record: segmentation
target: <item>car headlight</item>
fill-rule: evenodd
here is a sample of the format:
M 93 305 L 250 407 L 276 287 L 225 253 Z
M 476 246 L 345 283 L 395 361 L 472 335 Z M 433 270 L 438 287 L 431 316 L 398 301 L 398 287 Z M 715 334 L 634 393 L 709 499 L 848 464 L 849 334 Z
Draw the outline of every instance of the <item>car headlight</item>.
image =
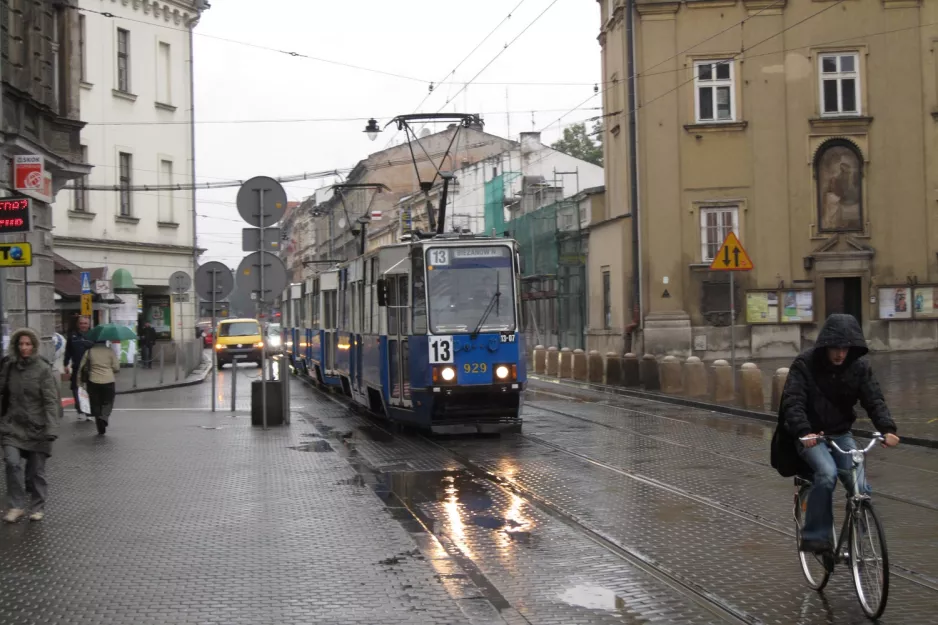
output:
M 281 342 L 281 338 L 277 336 L 274 336 L 270 337 L 270 345 L 275 347 L 280 346 Z
M 259 342 L 255 343 L 255 347 L 259 348 L 263 348 L 264 346 L 263 340 Z
M 220 344 L 216 343 L 215 345 L 215 349 L 220 351 L 227 348 L 227 346 L 223 344 Z
M 497 378 L 504 380 L 509 377 L 510 371 L 508 367 L 504 365 L 499 365 L 501 366 L 496 367 L 495 373 Z
M 291 340 L 289 341 L 287 341 L 286 344 L 287 347 L 293 347 L 293 341 Z

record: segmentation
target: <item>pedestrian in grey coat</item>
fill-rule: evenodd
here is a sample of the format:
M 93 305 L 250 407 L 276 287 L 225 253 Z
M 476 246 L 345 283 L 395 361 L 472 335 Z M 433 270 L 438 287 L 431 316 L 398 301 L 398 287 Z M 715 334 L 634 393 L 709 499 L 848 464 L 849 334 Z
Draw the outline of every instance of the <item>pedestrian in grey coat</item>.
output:
M 36 332 L 27 327 L 15 331 L 11 337 L 8 356 L 0 369 L 0 444 L 3 450 L 6 468 L 7 491 L 10 499 L 10 508 L 3 520 L 10 523 L 17 521 L 29 512 L 31 521 L 43 520 L 47 491 L 45 472 L 46 460 L 50 455 L 61 410 L 59 387 L 52 364 L 39 355 L 40 340 Z M 24 474 L 23 460 L 26 464 Z

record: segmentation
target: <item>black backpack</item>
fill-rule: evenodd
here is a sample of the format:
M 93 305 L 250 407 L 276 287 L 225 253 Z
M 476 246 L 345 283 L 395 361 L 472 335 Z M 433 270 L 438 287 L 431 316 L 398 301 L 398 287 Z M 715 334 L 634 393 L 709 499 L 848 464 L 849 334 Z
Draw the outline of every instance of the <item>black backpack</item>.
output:
M 771 442 L 771 466 L 783 477 L 791 477 L 804 473 L 805 464 L 798 454 L 795 437 L 792 436 L 784 425 L 781 414 Z

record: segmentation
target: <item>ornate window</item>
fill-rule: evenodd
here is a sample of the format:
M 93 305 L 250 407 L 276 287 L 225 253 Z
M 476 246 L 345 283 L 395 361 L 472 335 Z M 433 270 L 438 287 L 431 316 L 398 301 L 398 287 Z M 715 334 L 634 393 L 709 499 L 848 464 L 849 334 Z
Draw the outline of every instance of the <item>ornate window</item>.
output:
M 863 159 L 857 147 L 849 141 L 841 139 L 834 139 L 823 144 L 818 151 L 815 160 L 815 178 L 817 187 L 818 207 L 818 231 L 823 232 L 841 232 L 862 231 L 864 222 L 862 189 L 863 185 Z

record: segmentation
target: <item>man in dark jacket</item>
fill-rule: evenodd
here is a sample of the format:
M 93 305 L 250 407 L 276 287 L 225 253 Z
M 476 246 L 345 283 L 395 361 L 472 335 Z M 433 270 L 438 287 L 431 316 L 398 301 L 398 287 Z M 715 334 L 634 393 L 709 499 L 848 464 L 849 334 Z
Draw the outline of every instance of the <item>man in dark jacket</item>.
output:
M 151 325 L 149 321 L 145 322 L 140 334 L 141 355 L 144 368 L 152 369 L 153 349 L 156 343 L 156 334 L 155 330 Z
M 833 495 L 839 468 L 846 488 L 852 493 L 854 485 L 849 484 L 852 459 L 819 442 L 818 436 L 829 436 L 844 450 L 856 449 L 857 445 L 850 431 L 856 417 L 854 406 L 859 401 L 880 433 L 885 435 L 884 446 L 891 447 L 899 443 L 896 426 L 885 403 L 881 389 L 865 356 L 869 352 L 859 324 L 852 315 L 834 314 L 829 317 L 820 332 L 814 347 L 799 355 L 791 366 L 781 401 L 780 412 L 789 433 L 797 438 L 798 454 L 813 473 L 811 490 L 803 529 L 801 550 L 816 553 L 831 552 L 833 543 Z M 871 493 L 861 465 L 857 486 L 861 492 Z
M 71 375 L 71 389 L 75 402 L 75 408 L 78 413 L 80 422 L 85 419 L 85 415 L 81 411 L 78 392 L 79 386 L 78 372 L 80 364 L 85 353 L 93 344 L 84 337 L 89 330 L 91 323 L 88 317 L 83 316 L 78 319 L 76 330 L 70 333 L 67 339 L 64 358 L 65 373 Z

